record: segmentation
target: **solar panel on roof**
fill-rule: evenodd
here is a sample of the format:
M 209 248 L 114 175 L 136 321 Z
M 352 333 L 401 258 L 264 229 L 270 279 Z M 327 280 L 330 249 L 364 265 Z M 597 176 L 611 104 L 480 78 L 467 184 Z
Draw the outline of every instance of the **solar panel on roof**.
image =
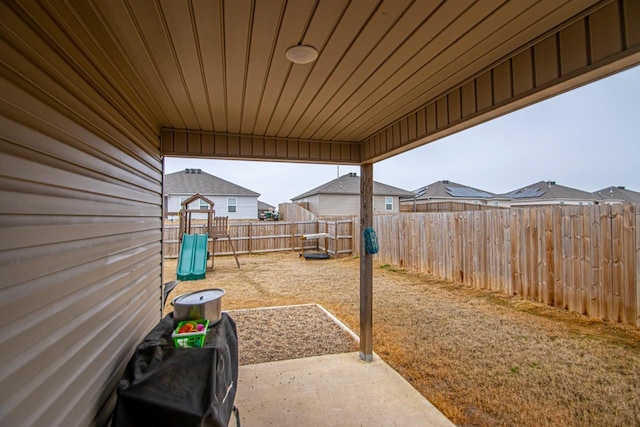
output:
M 418 197 L 422 196 L 427 193 L 428 188 L 429 187 L 424 187 L 416 191 L 417 198 Z
M 515 191 L 506 195 L 508 197 L 516 199 L 523 198 L 528 198 L 539 197 L 545 194 L 547 190 L 543 190 L 540 188 L 527 188 L 527 189 Z
M 446 187 L 447 193 L 454 197 L 463 197 L 486 198 L 491 198 L 492 196 L 485 192 L 471 188 L 459 187 Z

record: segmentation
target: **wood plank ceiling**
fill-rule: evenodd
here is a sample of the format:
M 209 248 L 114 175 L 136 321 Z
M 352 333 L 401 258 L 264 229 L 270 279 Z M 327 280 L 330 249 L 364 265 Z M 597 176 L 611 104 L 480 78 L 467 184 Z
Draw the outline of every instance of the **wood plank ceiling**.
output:
M 537 42 L 584 18 L 591 11 L 614 5 L 614 29 L 629 41 L 624 14 L 639 15 L 633 1 L 559 0 L 450 0 L 446 1 L 424 0 L 198 0 L 188 1 L 166 0 L 62 0 L 43 3 L 42 7 L 94 65 L 98 74 L 110 83 L 103 90 L 132 114 L 141 115 L 150 128 L 162 135 L 165 155 L 187 154 L 227 157 L 354 163 L 379 159 L 429 141 L 427 128 L 415 112 L 457 90 L 460 98 L 440 107 L 464 115 L 464 94 L 460 89 L 500 63 L 530 48 Z M 517 64 L 495 69 L 498 88 L 490 88 L 488 109 L 495 107 L 495 92 L 502 83 L 509 99 L 515 97 Z M 286 49 L 297 44 L 313 45 L 320 54 L 315 62 L 303 65 L 293 64 L 285 58 Z M 380 144 L 380 135 L 386 128 L 393 139 L 393 125 L 402 126 L 402 120 L 413 120 L 407 141 Z M 588 24 L 580 23 L 577 50 L 591 50 Z M 480 112 L 482 82 L 473 85 L 473 104 L 469 119 Z M 189 135 L 198 135 L 196 148 L 187 148 Z M 551 48 L 552 66 L 558 68 L 557 57 L 562 55 Z M 441 126 L 440 117 L 434 117 L 436 127 L 449 127 L 449 120 Z M 526 73 L 536 72 L 530 60 Z M 628 43 L 611 53 L 628 50 Z M 186 134 L 175 134 L 175 129 L 190 130 Z M 591 66 L 586 53 L 583 67 Z

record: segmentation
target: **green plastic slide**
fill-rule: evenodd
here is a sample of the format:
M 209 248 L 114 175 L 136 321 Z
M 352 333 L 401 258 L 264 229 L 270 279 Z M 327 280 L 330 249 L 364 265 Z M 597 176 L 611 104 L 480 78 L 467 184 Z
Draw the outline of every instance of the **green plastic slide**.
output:
M 181 245 L 177 270 L 177 279 L 182 281 L 197 280 L 205 278 L 207 257 L 207 246 L 208 234 L 184 234 Z

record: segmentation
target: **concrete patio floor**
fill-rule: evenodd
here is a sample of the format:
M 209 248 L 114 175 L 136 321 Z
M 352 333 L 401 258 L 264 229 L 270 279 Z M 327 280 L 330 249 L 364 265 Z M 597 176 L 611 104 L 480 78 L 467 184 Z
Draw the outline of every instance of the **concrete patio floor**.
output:
M 449 420 L 395 371 L 375 354 L 372 362 L 363 362 L 356 353 L 344 353 L 242 366 L 239 370 L 239 383 L 235 402 L 239 409 L 241 422 L 243 427 L 268 426 L 289 427 L 320 426 L 454 426 Z M 236 427 L 236 422 L 232 420 L 229 427 Z

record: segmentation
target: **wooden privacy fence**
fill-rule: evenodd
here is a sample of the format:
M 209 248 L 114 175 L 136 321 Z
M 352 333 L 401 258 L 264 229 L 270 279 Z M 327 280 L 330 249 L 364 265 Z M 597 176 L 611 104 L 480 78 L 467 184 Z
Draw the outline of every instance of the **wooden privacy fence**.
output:
M 503 209 L 509 209 L 496 206 L 461 202 L 429 201 L 404 201 L 400 203 L 400 212 L 443 212 L 466 211 L 486 210 Z
M 505 292 L 593 317 L 640 326 L 640 214 L 634 204 L 575 206 L 562 205 L 463 212 L 413 213 L 374 216 L 374 227 L 378 237 L 380 249 L 375 258 L 378 262 L 387 263 L 436 275 L 443 278 L 462 282 L 476 288 Z M 359 231 L 354 226 L 354 233 L 359 236 Z
M 315 241 L 304 241 L 305 249 L 315 249 L 326 250 L 330 255 L 339 256 L 353 253 L 352 242 L 352 220 L 310 220 L 308 221 L 268 221 L 239 223 L 229 223 L 229 234 L 237 254 L 262 253 L 280 251 L 302 250 L 303 241 L 301 238 L 303 234 L 327 233 L 329 237 Z M 165 225 L 163 254 L 165 258 L 176 258 L 179 252 L 178 241 L 178 225 Z M 216 255 L 228 255 L 232 253 L 228 238 L 222 237 L 217 239 L 214 249 Z M 192 233 L 206 234 L 206 224 L 191 226 Z M 326 248 L 322 246 L 326 243 Z
M 283 203 L 278 204 L 278 211 L 280 220 L 285 221 L 311 221 L 317 219 L 316 215 L 305 208 L 308 207 L 308 203 L 303 204 Z

